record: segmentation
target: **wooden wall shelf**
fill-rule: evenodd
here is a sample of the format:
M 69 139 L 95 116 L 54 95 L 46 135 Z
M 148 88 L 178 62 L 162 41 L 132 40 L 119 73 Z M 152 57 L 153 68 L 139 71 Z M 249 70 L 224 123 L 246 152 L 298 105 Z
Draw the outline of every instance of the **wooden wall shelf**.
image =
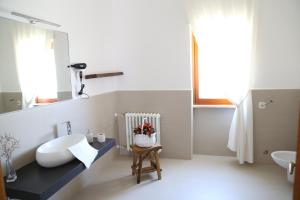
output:
M 125 74 L 122 72 L 113 72 L 109 73 L 105 73 L 93 74 L 85 75 L 85 79 L 90 79 L 99 78 L 108 77 L 115 76 L 119 76 Z

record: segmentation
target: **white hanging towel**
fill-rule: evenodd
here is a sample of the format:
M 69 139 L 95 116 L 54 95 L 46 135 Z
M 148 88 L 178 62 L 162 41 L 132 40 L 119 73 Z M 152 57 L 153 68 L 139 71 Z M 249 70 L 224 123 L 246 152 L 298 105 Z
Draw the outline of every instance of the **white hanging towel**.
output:
M 85 139 L 78 143 L 68 148 L 72 154 L 86 166 L 86 168 L 89 168 L 93 162 L 98 153 L 98 150 L 97 150 L 88 144 L 86 137 Z

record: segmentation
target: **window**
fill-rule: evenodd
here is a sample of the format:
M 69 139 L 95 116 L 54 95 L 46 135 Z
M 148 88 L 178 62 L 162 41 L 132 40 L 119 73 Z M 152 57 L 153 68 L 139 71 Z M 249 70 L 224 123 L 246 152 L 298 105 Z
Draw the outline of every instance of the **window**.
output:
M 197 25 L 194 29 L 193 43 L 195 86 L 195 104 L 231 104 L 226 98 L 230 98 L 233 102 L 240 101 L 241 96 L 245 95 L 249 89 L 250 82 L 252 54 L 252 35 L 253 31 L 252 26 L 252 22 L 247 14 L 231 11 L 227 13 L 222 9 L 223 14 L 219 14 L 219 11 L 213 11 L 209 14 L 208 14 L 198 18 Z
M 12 25 L 12 31 L 15 49 L 16 62 L 22 95 L 23 102 L 22 104 L 24 108 L 32 107 L 37 103 L 49 103 L 57 101 L 57 76 L 54 49 L 54 34 L 53 32 L 29 25 L 25 24 Z
M 205 73 L 205 70 L 201 69 L 201 65 L 199 68 L 198 58 L 199 60 L 199 54 L 198 45 L 196 39 L 194 35 L 192 35 L 192 51 L 193 73 L 193 86 L 194 100 L 194 104 L 199 105 L 231 105 L 230 101 L 226 99 L 224 94 L 222 94 L 222 90 L 219 89 L 218 84 L 222 84 L 223 83 L 217 81 L 218 77 L 213 74 L 213 70 L 206 70 L 207 73 Z M 215 72 L 218 73 L 220 72 Z

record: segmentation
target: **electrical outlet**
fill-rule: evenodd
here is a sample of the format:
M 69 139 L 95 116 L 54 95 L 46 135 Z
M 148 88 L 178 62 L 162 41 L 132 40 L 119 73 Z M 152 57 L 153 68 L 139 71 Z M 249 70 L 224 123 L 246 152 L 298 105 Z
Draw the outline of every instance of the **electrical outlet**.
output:
M 258 108 L 261 109 L 266 109 L 266 107 L 267 103 L 265 102 L 258 102 Z

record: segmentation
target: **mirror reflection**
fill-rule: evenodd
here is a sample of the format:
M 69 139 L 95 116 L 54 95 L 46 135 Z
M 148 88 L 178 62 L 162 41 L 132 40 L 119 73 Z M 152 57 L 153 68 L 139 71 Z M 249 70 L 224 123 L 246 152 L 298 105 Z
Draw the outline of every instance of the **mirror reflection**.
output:
M 40 28 L 33 25 L 20 22 L 0 17 L 0 113 L 3 113 L 45 105 L 72 98 L 70 72 L 67 67 L 69 64 L 69 51 L 68 36 L 66 33 Z

